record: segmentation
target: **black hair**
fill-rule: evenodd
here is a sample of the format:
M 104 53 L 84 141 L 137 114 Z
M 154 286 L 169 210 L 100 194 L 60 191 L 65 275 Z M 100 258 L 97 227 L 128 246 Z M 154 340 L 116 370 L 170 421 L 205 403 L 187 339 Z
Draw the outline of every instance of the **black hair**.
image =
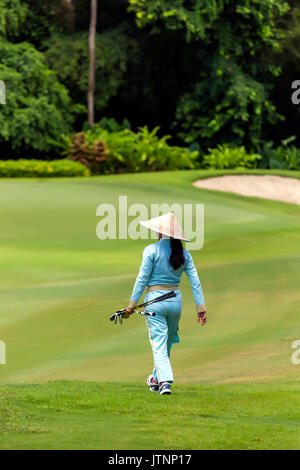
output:
M 183 252 L 183 248 L 181 240 L 177 239 L 172 239 L 171 237 L 170 242 L 172 251 L 170 256 L 169 261 L 174 270 L 180 269 L 178 268 L 185 263 L 184 253 Z

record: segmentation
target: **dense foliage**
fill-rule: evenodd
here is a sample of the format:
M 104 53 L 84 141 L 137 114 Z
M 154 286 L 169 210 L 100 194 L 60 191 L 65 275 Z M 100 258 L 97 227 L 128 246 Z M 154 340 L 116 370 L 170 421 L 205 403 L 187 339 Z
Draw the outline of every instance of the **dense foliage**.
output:
M 261 153 L 273 140 L 272 157 L 263 157 L 259 165 L 272 166 L 275 160 L 282 159 L 281 152 L 273 153 L 281 141 L 295 134 L 295 149 L 300 146 L 298 131 L 300 123 L 299 108 L 291 103 L 291 82 L 299 78 L 300 6 L 296 0 L 149 0 L 105 0 L 99 4 L 96 44 L 96 83 L 95 106 L 96 121 L 100 121 L 103 115 L 121 121 L 127 117 L 133 130 L 146 125 L 150 128 L 160 127 L 159 136 L 172 134 L 171 146 L 188 146 L 199 151 L 200 155 L 208 155 L 208 149 L 227 144 L 235 148 L 245 147 L 248 153 Z M 88 78 L 88 34 L 90 14 L 90 0 L 46 0 L 39 2 L 32 0 L 0 0 L 0 80 L 5 80 L 7 87 L 7 104 L 0 107 L 0 158 L 36 155 L 40 158 L 51 158 L 62 133 L 72 135 L 86 129 L 86 97 Z
M 187 41 L 199 41 L 199 50 L 196 59 L 201 65 L 201 73 L 195 78 L 195 84 L 190 86 L 190 90 L 180 98 L 176 112 L 177 122 L 183 127 L 179 135 L 188 143 L 199 141 L 210 146 L 214 139 L 220 142 L 232 141 L 238 144 L 244 143 L 255 149 L 261 141 L 263 127 L 266 123 L 275 124 L 280 117 L 270 99 L 271 84 L 281 69 L 266 59 L 270 52 L 279 50 L 283 35 L 276 25 L 276 19 L 288 11 L 288 4 L 279 0 L 266 0 L 262 3 L 255 0 L 212 0 L 208 1 L 198 0 L 187 2 L 183 0 L 130 0 L 131 8 L 136 14 L 138 24 L 142 26 L 160 21 L 164 22 L 169 29 L 184 30 Z
M 8 38 L 8 39 L 12 39 L 18 36 L 20 29 L 25 25 L 25 21 L 28 10 L 27 5 L 23 3 L 19 0 L 0 0 L 0 36 L 4 36 Z
M 95 106 L 98 111 L 105 109 L 108 105 L 110 99 L 117 94 L 119 88 L 123 81 L 130 55 L 133 54 L 137 46 L 134 41 L 128 41 L 122 30 L 118 30 L 111 32 L 105 32 L 101 35 L 97 33 L 96 40 L 96 81 L 97 85 L 95 95 Z M 57 75 L 59 79 L 65 86 L 70 88 L 71 97 L 78 102 L 85 103 L 88 84 L 89 61 L 87 44 L 88 40 L 87 32 L 81 32 L 70 35 L 54 34 L 45 55 L 49 67 L 57 71 Z

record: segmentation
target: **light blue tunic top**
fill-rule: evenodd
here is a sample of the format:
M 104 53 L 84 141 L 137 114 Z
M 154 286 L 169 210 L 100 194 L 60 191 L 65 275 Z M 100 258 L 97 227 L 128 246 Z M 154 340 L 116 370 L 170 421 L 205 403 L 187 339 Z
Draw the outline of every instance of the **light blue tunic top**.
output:
M 170 239 L 161 238 L 159 242 L 149 245 L 144 249 L 142 262 L 139 273 L 136 280 L 130 301 L 135 303 L 139 300 L 145 288 L 152 285 L 179 285 L 180 279 L 183 272 L 185 272 L 189 278 L 191 285 L 196 306 L 203 306 L 205 303 L 200 281 L 191 255 L 189 251 L 184 249 L 185 264 L 175 271 L 169 261 L 171 253 Z

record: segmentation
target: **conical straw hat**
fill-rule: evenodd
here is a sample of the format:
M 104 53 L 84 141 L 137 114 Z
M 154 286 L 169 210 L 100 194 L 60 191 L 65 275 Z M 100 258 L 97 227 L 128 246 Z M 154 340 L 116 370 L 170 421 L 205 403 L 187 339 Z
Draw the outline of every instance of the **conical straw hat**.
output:
M 140 224 L 156 232 L 174 239 L 179 239 L 185 241 L 190 241 L 186 237 L 181 226 L 180 225 L 175 216 L 172 212 L 163 215 L 155 218 L 153 218 L 147 221 L 140 221 Z

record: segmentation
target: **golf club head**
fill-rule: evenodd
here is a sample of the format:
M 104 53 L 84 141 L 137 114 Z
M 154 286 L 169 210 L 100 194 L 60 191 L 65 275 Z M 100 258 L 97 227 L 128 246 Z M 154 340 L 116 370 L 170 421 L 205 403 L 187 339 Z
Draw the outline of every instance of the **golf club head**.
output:
M 118 311 L 116 312 L 110 316 L 110 321 L 113 321 L 115 325 L 117 322 L 119 317 L 119 321 L 122 326 L 123 322 L 123 315 L 122 311 Z
M 115 323 L 116 314 L 115 313 L 111 315 L 109 319 L 111 320 L 109 321 L 114 321 Z

